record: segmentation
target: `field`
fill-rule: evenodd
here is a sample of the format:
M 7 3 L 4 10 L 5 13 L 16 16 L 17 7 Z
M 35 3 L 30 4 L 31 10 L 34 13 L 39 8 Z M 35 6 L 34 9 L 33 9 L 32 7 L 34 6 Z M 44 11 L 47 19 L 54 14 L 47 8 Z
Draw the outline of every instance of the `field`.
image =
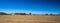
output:
M 28 15 L 30 16 L 26 15 L 27 16 L 23 15 L 0 15 L 0 23 L 60 23 L 60 16 L 34 16 Z

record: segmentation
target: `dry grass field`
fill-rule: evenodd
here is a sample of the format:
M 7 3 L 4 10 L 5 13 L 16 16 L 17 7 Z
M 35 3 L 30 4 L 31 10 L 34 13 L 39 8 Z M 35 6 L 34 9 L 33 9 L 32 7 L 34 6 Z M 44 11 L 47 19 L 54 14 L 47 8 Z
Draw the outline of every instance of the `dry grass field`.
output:
M 0 15 L 0 23 L 60 23 L 60 16 L 34 16 L 28 15 L 30 16 L 26 15 L 27 16 L 23 15 Z

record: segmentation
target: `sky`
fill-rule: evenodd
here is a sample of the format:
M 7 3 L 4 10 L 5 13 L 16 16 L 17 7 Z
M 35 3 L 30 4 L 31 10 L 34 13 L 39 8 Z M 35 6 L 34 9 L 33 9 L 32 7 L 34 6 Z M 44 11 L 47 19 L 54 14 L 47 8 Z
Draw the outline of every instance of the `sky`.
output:
M 60 13 L 60 0 L 0 0 L 0 12 L 13 13 L 30 13 L 30 12 L 34 14 L 38 14 L 51 13 Z

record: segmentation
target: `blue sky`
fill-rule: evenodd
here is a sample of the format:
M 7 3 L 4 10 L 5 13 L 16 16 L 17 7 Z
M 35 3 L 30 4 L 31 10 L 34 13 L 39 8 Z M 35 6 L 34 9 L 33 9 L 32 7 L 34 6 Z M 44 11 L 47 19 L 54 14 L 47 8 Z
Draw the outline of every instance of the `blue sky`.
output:
M 25 13 L 29 13 L 30 12 L 35 14 L 39 14 L 50 13 L 59 13 L 60 11 L 60 0 L 0 0 L 0 12 L 13 13 L 18 12 L 19 13 L 23 13 L 21 12 Z

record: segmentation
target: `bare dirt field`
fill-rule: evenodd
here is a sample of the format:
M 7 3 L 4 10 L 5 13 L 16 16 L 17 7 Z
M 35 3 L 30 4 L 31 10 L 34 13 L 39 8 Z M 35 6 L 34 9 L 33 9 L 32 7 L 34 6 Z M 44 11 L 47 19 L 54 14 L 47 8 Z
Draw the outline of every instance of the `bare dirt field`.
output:
M 0 15 L 0 23 L 60 23 L 60 16 L 32 16 L 30 15 L 31 16 L 26 15 L 28 16 L 22 15 Z

